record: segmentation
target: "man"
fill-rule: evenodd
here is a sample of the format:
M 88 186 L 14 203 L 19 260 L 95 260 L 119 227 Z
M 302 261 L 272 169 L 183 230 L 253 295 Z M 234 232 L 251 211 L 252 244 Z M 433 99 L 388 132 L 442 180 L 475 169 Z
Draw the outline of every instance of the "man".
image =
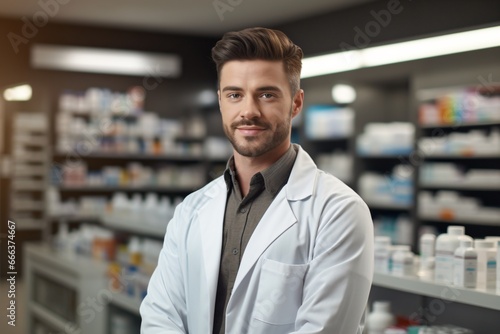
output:
M 291 42 L 282 32 L 263 28 L 252 28 L 225 34 L 212 50 L 212 57 L 216 64 L 219 81 L 218 97 L 224 130 L 234 149 L 223 176 L 190 195 L 178 206 L 168 226 L 158 265 L 151 279 L 146 297 L 141 306 L 142 333 L 242 334 L 321 333 L 353 334 L 361 332 L 361 324 L 371 284 L 373 265 L 373 226 L 367 206 L 353 191 L 336 178 L 319 170 L 305 150 L 290 141 L 291 121 L 303 108 L 304 93 L 300 88 L 302 50 Z

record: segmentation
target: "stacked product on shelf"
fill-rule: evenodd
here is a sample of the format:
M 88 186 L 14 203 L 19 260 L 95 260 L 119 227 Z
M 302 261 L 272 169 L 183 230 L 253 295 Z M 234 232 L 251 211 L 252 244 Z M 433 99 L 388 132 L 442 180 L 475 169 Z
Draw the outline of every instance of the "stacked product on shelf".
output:
M 350 152 L 350 148 L 354 130 L 354 120 L 355 114 L 353 109 L 347 106 L 323 105 L 311 105 L 305 111 L 305 125 L 304 130 L 307 140 L 314 143 L 314 150 L 312 150 L 315 161 L 320 169 L 337 177 L 349 185 L 353 180 L 353 158 Z
M 368 156 L 391 155 L 395 156 L 402 155 L 408 155 L 414 150 L 415 127 L 412 123 L 402 122 L 391 122 L 389 123 L 369 123 L 365 125 L 364 132 L 357 137 L 356 144 L 356 150 L 359 156 Z
M 477 224 L 494 225 L 499 225 L 500 207 L 483 206 L 477 198 L 462 195 L 456 191 L 446 190 L 438 190 L 434 195 L 429 191 L 420 191 L 418 198 L 418 214 L 421 219 L 435 220 L 447 222 L 459 221 L 464 222 L 476 222 Z
M 392 244 L 397 244 L 410 245 L 413 241 L 413 224 L 408 214 L 406 213 L 401 213 L 394 215 L 379 215 L 373 218 L 374 230 L 375 236 L 384 236 L 389 237 Z
M 48 145 L 49 139 L 49 125 L 48 116 L 41 112 L 20 112 L 12 114 L 13 120 L 13 136 L 11 144 L 12 146 L 12 175 L 10 189 L 10 193 L 8 197 L 9 207 L 8 218 L 15 222 L 18 229 L 38 230 L 43 229 L 45 223 L 44 188 L 46 183 L 49 166 L 49 149 Z
M 46 190 L 50 215 L 53 224 L 49 225 L 49 231 L 58 230 L 57 234 L 50 237 L 52 249 L 33 248 L 28 262 L 36 263 L 35 255 L 39 253 L 49 263 L 53 257 L 57 263 L 46 265 L 59 276 L 73 260 L 85 266 L 85 272 L 74 269 L 76 280 L 85 280 L 87 274 L 101 284 L 111 281 L 113 296 L 105 301 L 109 308 L 109 314 L 100 315 L 100 320 L 88 326 L 76 317 L 75 321 L 83 332 L 88 333 L 87 328 L 99 328 L 99 332 L 110 332 L 101 326 L 106 322 L 101 318 L 108 317 L 108 322 L 124 326 L 123 311 L 133 320 L 129 324 L 138 324 L 138 310 L 150 276 L 155 266 L 167 225 L 173 214 L 175 207 L 185 195 L 204 185 L 210 177 L 215 177 L 215 171 L 220 164 L 225 164 L 232 151 L 231 146 L 225 138 L 213 137 L 206 138 L 206 124 L 200 115 L 189 115 L 180 119 L 161 118 L 157 113 L 144 111 L 145 91 L 137 86 L 125 92 L 113 92 L 107 89 L 91 88 L 82 92 L 66 92 L 59 97 L 59 109 L 55 117 L 55 135 L 50 185 Z M 77 296 L 86 287 L 74 286 Z M 55 284 L 63 284 L 64 280 L 55 279 Z M 29 277 L 34 277 L 38 273 L 30 271 Z M 71 260 L 63 261 L 67 254 Z M 100 291 L 108 291 L 108 286 Z
M 419 124 L 424 125 L 461 125 L 482 122 L 491 122 L 500 121 L 500 95 L 497 88 L 491 87 L 486 87 L 482 90 L 475 87 L 466 87 L 464 88 L 449 89 L 447 93 L 442 93 L 431 101 L 427 101 L 421 104 L 419 108 Z M 426 100 L 425 95 L 422 99 Z M 497 94 L 493 94 L 496 90 Z
M 113 230 L 99 226 L 82 224 L 79 228 L 69 232 L 66 224 L 60 224 L 59 230 L 53 241 L 53 247 L 59 253 L 69 257 L 73 255 L 77 255 L 86 258 L 97 260 L 108 266 L 107 274 L 110 279 L 110 286 L 113 293 L 120 293 L 139 303 L 144 298 L 149 280 L 156 266 L 162 245 L 162 241 L 149 238 L 140 238 L 132 235 L 126 243 L 116 237 Z
M 201 186 L 205 183 L 205 176 L 203 166 L 198 164 L 189 166 L 164 165 L 153 168 L 145 165 L 139 162 L 134 162 L 128 163 L 126 167 L 116 166 L 102 166 L 100 170 L 88 170 L 87 163 L 82 162 L 74 165 L 66 164 L 62 166 L 53 166 L 53 173 L 61 176 L 59 185 L 66 187 L 104 187 L 108 186 L 119 187 L 161 187 L 184 188 L 188 190 L 193 190 Z
M 494 127 L 489 133 L 484 130 L 471 130 L 467 132 L 454 132 L 437 136 L 430 136 L 419 139 L 418 144 L 419 151 L 425 156 L 455 155 L 456 156 L 500 156 L 500 130 L 498 127 Z
M 316 160 L 319 169 L 320 169 L 335 176 L 341 180 L 346 183 L 352 182 L 353 174 L 352 176 L 353 164 L 353 160 L 352 155 L 346 153 L 339 150 L 335 150 L 334 152 L 328 153 L 321 153 L 317 155 Z
M 369 334 L 449 334 L 457 333 L 462 334 L 473 334 L 472 330 L 457 326 L 451 325 L 440 325 L 428 326 L 419 324 L 405 317 L 394 315 L 391 311 L 391 304 L 389 301 L 381 300 L 377 300 L 372 303 L 372 312 L 369 313 L 366 318 L 364 333 Z
M 315 140 L 323 139 L 346 138 L 350 137 L 352 135 L 354 128 L 354 110 L 349 107 L 342 107 L 326 105 L 314 105 L 307 108 L 305 112 L 306 117 L 305 122 L 305 132 L 308 139 Z
M 409 172 L 407 166 L 399 164 L 392 169 L 391 174 L 383 174 L 372 172 L 364 172 L 359 179 L 358 191 L 361 197 L 370 205 L 384 204 L 389 205 L 408 207 L 413 204 L 413 177 L 411 172 Z
M 139 193 L 132 193 L 130 198 L 124 192 L 115 192 L 110 200 L 103 196 L 81 196 L 77 199 L 70 198 L 66 201 L 62 200 L 58 192 L 53 188 L 47 189 L 48 205 L 48 210 L 50 215 L 63 221 L 67 219 L 79 219 L 84 222 L 86 219 L 98 221 L 104 225 L 110 227 L 120 230 L 128 231 L 132 233 L 146 234 L 154 236 L 158 238 L 162 238 L 166 227 L 173 215 L 175 208 L 182 199 L 178 196 L 173 199 L 167 196 L 161 196 L 155 193 L 150 192 L 143 196 Z
M 143 108 L 144 100 L 134 102 L 133 93 L 111 93 L 108 89 L 92 88 L 83 93 L 65 93 L 60 97 L 59 110 L 56 119 L 56 131 L 57 135 L 56 152 L 60 154 L 69 153 L 79 156 L 85 156 L 98 153 L 118 153 L 177 156 L 181 155 L 196 156 L 200 157 L 203 153 L 203 146 L 201 141 L 192 140 L 206 137 L 206 128 L 204 123 L 199 117 L 193 116 L 186 125 L 176 119 L 165 119 L 153 112 L 145 112 Z M 189 137 L 190 141 L 178 141 L 177 138 L 184 136 Z M 140 88 L 135 87 L 130 90 L 132 91 Z
M 106 211 L 108 204 L 108 200 L 106 196 L 80 196 L 77 198 L 70 198 L 63 201 L 61 198 L 60 193 L 55 186 L 50 186 L 46 189 L 47 207 L 48 215 L 51 217 L 77 217 L 96 218 L 102 215 Z
M 106 225 L 124 229 L 133 232 L 150 234 L 159 238 L 163 238 L 168 223 L 173 216 L 175 208 L 181 201 L 182 197 L 176 197 L 173 202 L 166 196 L 159 196 L 155 193 L 147 193 L 144 198 L 139 194 L 133 194 L 130 199 L 125 193 L 118 192 L 113 195 L 110 205 L 109 210 L 101 217 L 104 224 Z
M 463 188 L 469 187 L 473 189 L 500 189 L 500 170 L 496 169 L 472 168 L 468 170 L 461 164 L 449 162 L 426 162 L 421 167 L 419 177 L 420 184 L 428 188 L 450 187 Z
M 432 224 L 441 230 L 449 223 L 466 224 L 470 235 L 476 238 L 495 233 L 495 229 L 500 225 L 500 208 L 498 201 L 500 190 L 500 86 L 479 86 L 475 85 L 467 87 L 443 87 L 417 91 L 417 99 L 419 103 L 419 137 L 417 150 L 421 164 L 419 171 L 417 201 L 417 221 Z
M 450 225 L 446 232 L 436 236 L 428 233 L 421 235 L 419 244 L 420 256 L 414 254 L 410 251 L 410 247 L 405 245 L 393 245 L 389 236 L 375 236 L 375 272 L 410 277 L 447 285 L 453 285 L 457 287 L 474 289 L 494 294 L 495 289 L 499 290 L 497 284 L 500 271 L 497 261 L 500 254 L 500 237 L 491 236 L 484 239 L 474 239 L 466 235 L 464 226 Z
M 134 236 L 129 239 L 128 243 L 118 246 L 117 255 L 114 261 L 110 262 L 108 268 L 108 275 L 111 280 L 111 285 L 119 292 L 139 304 L 145 296 L 147 291 L 147 286 L 151 276 L 157 264 L 162 245 L 161 241 L 146 238 L 142 239 Z

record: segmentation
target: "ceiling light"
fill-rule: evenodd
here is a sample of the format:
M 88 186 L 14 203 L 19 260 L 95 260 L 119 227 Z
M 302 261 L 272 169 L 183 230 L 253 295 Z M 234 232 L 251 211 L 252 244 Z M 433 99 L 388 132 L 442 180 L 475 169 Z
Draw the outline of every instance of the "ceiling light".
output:
M 335 102 L 341 104 L 349 104 L 353 102 L 356 98 L 356 92 L 354 88 L 352 86 L 344 84 L 337 84 L 332 87 L 332 97 Z
M 31 49 L 31 63 L 34 68 L 50 69 L 96 73 L 116 74 L 156 77 L 176 77 L 180 75 L 181 71 L 181 61 L 180 57 L 175 55 L 151 53 L 128 50 L 115 50 L 109 49 L 37 44 Z
M 305 58 L 303 61 L 303 65 L 301 78 L 305 78 L 335 73 L 368 67 L 378 66 L 445 55 L 496 47 L 500 46 L 500 26 L 485 28 L 476 30 L 450 34 L 374 47 Z
M 306 58 L 302 59 L 302 65 L 301 78 L 313 77 L 322 75 L 347 71 L 357 69 L 361 67 L 361 61 L 358 51 L 347 51 L 349 52 L 336 53 Z
M 27 101 L 31 99 L 32 95 L 32 87 L 28 84 L 24 84 L 22 85 L 21 85 L 5 89 L 3 95 L 4 99 L 7 101 Z

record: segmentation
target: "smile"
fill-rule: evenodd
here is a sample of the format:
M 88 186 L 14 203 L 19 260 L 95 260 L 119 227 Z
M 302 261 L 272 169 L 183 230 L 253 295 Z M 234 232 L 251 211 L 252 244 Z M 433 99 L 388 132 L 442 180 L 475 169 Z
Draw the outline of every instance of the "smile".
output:
M 242 134 L 246 136 L 254 136 L 259 134 L 266 129 L 262 128 L 254 127 L 247 127 L 243 126 L 245 127 L 238 127 L 237 130 Z

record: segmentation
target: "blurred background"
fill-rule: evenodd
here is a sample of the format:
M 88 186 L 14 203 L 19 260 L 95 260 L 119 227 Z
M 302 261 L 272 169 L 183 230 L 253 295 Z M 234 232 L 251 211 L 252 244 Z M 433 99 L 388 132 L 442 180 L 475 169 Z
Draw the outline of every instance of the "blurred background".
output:
M 386 310 L 402 333 L 411 333 L 411 326 L 423 325 L 466 333 L 494 333 L 500 313 L 500 280 L 497 243 L 500 235 L 500 2 L 492 0 L 467 1 L 275 0 L 158 1 L 8 0 L 0 3 L 0 164 L 1 320 L 1 333 L 139 333 L 140 318 L 138 310 L 161 247 L 165 229 L 176 205 L 187 195 L 221 174 L 232 151 L 222 132 L 217 102 L 217 76 L 209 52 L 224 32 L 257 26 L 280 29 L 305 51 L 301 86 L 305 91 L 305 109 L 293 122 L 292 140 L 306 148 L 320 168 L 338 177 L 359 193 L 370 207 L 377 237 L 376 270 L 369 305 L 370 312 Z M 441 243 L 443 236 L 468 235 L 477 254 L 477 278 L 472 289 L 455 282 L 437 280 L 435 272 L 443 270 L 440 256 L 459 247 Z

